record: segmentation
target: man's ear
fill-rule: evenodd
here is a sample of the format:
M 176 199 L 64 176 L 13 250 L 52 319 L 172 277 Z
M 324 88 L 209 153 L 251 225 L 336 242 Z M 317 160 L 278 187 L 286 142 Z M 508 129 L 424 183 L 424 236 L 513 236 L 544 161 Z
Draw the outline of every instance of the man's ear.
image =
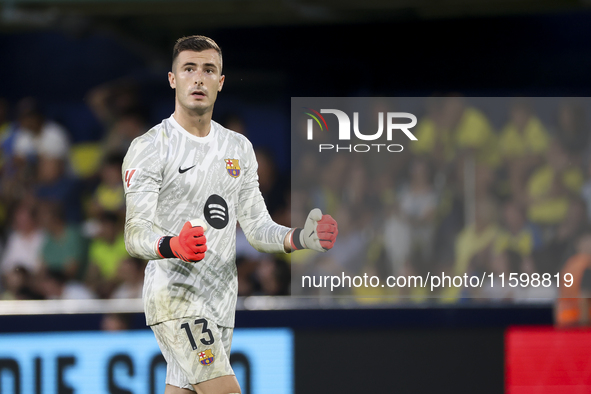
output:
M 222 90 L 225 79 L 225 75 L 222 75 L 220 78 L 219 86 L 218 91 L 219 93 Z
M 175 76 L 173 72 L 169 72 L 168 74 L 168 78 L 169 82 L 171 88 L 174 89 L 176 88 L 176 83 Z

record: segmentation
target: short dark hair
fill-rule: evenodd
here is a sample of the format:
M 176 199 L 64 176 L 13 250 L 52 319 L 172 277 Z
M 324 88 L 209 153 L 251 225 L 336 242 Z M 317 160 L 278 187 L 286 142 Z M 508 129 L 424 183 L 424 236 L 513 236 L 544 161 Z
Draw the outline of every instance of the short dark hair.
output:
M 220 57 L 220 66 L 222 62 L 222 52 L 220 48 L 216 42 L 212 39 L 208 37 L 199 35 L 194 35 L 183 37 L 178 39 L 175 44 L 173 49 L 172 62 L 173 65 L 180 52 L 188 50 L 192 51 L 199 52 L 209 49 L 213 49 L 217 51 Z

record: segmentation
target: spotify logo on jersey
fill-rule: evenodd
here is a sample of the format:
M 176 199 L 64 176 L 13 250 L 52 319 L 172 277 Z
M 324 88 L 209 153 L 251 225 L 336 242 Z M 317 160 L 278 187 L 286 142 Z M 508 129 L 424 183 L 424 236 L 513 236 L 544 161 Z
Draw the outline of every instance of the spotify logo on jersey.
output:
M 224 228 L 228 223 L 229 219 L 228 214 L 228 206 L 225 200 L 221 196 L 213 194 L 209 197 L 206 202 L 204 208 L 204 216 L 206 220 L 213 228 L 220 229 Z

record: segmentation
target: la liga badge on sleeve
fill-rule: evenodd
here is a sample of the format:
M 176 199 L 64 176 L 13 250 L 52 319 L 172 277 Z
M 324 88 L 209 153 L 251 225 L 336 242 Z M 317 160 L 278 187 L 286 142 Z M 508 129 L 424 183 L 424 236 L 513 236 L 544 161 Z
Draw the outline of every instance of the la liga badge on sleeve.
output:
M 226 164 L 226 168 L 229 175 L 235 178 L 237 178 L 240 174 L 240 172 L 239 159 L 225 159 Z
M 210 349 L 207 349 L 199 353 L 199 360 L 201 364 L 207 366 L 212 364 L 214 360 L 214 356 Z

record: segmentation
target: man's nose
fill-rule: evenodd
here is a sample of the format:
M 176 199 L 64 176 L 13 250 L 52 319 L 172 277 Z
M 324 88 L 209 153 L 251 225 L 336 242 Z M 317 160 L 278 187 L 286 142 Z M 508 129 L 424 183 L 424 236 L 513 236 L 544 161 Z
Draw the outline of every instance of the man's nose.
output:
M 194 80 L 195 84 L 199 86 L 203 85 L 203 73 L 199 71 L 195 73 L 195 77 Z

